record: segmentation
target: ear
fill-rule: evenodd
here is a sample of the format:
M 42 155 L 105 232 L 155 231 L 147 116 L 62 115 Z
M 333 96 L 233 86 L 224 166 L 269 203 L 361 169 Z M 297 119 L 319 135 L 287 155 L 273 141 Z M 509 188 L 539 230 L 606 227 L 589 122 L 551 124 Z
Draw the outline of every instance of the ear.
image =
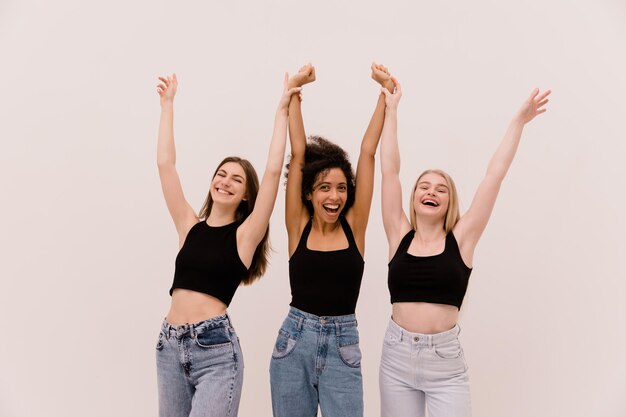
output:
M 305 197 L 307 199 L 305 200 L 311 201 L 312 197 L 311 193 L 307 193 Z

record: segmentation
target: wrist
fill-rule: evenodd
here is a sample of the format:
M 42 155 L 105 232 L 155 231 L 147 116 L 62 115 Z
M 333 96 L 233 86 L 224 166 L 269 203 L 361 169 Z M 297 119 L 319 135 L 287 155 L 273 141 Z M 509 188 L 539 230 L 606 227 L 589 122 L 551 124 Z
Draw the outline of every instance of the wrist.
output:
M 173 106 L 173 98 L 171 99 L 161 99 L 160 104 L 162 108 L 172 108 Z

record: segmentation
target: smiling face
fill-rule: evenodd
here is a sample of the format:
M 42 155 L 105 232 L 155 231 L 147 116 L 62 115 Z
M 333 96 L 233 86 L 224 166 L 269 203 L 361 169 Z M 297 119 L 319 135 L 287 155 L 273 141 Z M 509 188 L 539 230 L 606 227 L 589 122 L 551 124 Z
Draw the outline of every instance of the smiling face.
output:
M 320 220 L 327 223 L 336 223 L 339 217 L 346 204 L 348 197 L 348 189 L 346 176 L 340 168 L 332 168 L 327 171 L 319 174 L 313 186 L 313 191 L 305 197 L 311 202 L 313 208 L 314 216 Z
M 454 182 L 450 176 L 442 170 L 431 169 L 423 172 L 419 177 L 411 194 L 411 224 L 414 229 L 417 229 L 417 217 L 433 220 L 442 220 L 444 230 L 447 233 L 451 232 L 458 221 L 460 217 L 458 199 L 456 188 Z
M 212 180 L 210 191 L 212 199 L 216 203 L 238 206 L 241 201 L 246 199 L 246 175 L 244 169 L 239 163 L 233 162 L 227 162 L 220 166 Z
M 413 198 L 413 207 L 417 216 L 420 217 L 424 216 L 432 218 L 441 218 L 442 222 L 444 220 L 448 209 L 450 194 L 449 185 L 447 181 L 442 175 L 430 172 L 423 175 L 418 179 Z

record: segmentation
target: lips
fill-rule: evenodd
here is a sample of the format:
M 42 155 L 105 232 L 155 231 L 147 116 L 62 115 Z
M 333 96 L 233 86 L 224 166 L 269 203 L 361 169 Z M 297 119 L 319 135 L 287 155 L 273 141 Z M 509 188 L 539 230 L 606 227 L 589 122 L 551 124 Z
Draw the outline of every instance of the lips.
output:
M 424 205 L 430 206 L 433 207 L 438 207 L 439 205 L 440 204 L 436 201 L 432 199 L 425 199 L 420 202 Z
M 338 204 L 324 204 L 323 207 L 327 213 L 332 214 L 337 214 L 339 211 L 340 205 Z
M 234 194 L 223 189 L 219 188 L 216 187 L 216 192 L 220 194 L 227 195 L 232 195 Z

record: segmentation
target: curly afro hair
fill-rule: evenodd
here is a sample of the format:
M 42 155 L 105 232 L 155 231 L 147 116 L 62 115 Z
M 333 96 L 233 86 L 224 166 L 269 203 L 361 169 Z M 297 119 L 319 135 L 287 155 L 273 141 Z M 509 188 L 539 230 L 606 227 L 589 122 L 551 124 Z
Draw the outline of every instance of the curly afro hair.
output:
M 347 187 L 347 200 L 341 214 L 346 213 L 354 203 L 355 195 L 355 179 L 351 164 L 345 151 L 337 145 L 319 136 L 310 136 L 307 142 L 305 154 L 305 161 L 302 171 L 302 183 L 301 198 L 308 211 L 311 216 L 313 215 L 313 207 L 310 201 L 305 197 L 313 191 L 313 186 L 320 177 L 326 175 L 331 168 L 340 168 L 346 177 Z M 288 178 L 288 172 L 286 172 L 284 178 Z M 286 164 L 287 171 L 288 171 L 290 164 Z

